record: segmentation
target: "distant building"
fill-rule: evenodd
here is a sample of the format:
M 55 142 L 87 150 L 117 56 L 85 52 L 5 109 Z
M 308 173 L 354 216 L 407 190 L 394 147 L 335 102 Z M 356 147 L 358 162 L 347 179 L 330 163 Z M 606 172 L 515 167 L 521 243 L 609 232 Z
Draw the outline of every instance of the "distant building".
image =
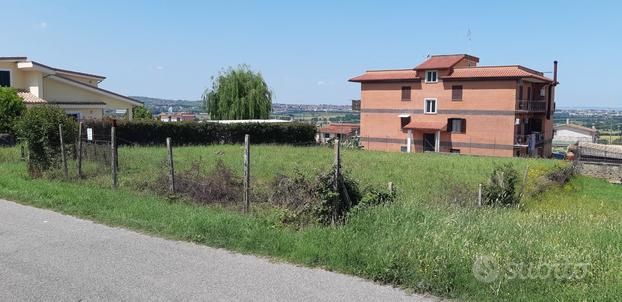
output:
M 567 118 L 566 124 L 558 125 L 555 126 L 554 129 L 553 146 L 565 146 L 579 142 L 588 143 L 596 143 L 599 135 L 597 130 L 594 128 L 590 128 L 570 123 Z
M 182 112 L 175 112 L 173 113 L 161 112 L 157 119 L 163 122 L 172 122 L 189 121 L 193 121 L 196 119 L 196 115 L 194 113 Z
M 219 123 L 226 124 L 248 123 L 259 123 L 263 124 L 276 123 L 290 123 L 293 121 L 291 120 L 271 119 L 248 119 L 246 120 L 205 120 L 205 122 Z
M 518 65 L 494 66 L 478 66 L 479 58 L 464 54 L 454 55 L 433 55 L 417 67 L 397 70 L 375 70 L 366 72 L 349 80 L 361 84 L 360 120 L 361 124 L 361 142 L 365 149 L 410 152 L 447 152 L 478 155 L 513 156 L 537 155 L 547 157 L 551 156 L 551 145 L 553 134 L 554 92 L 557 84 L 555 63 L 553 79 L 547 77 L 541 72 Z
M 360 125 L 352 123 L 333 123 L 323 127 L 319 129 L 318 134 L 317 141 L 321 143 L 326 143 L 330 140 L 336 138 L 336 137 L 342 140 L 355 136 L 357 136 L 360 130 Z

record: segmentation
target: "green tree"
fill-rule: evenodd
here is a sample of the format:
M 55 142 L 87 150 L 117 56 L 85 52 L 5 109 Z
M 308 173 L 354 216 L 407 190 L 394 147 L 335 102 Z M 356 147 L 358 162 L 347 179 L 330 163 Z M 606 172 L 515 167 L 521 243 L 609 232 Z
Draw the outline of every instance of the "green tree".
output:
M 265 119 L 269 118 L 272 107 L 272 93 L 262 76 L 259 72 L 253 72 L 248 65 L 241 65 L 236 68 L 231 68 L 220 72 L 216 78 L 212 78 L 213 82 L 211 89 L 206 89 L 203 95 L 204 108 L 209 115 L 211 119 Z
M 21 97 L 17 93 L 15 89 L 6 87 L 0 87 L 0 133 L 6 133 L 15 134 L 15 125 L 20 116 L 26 111 L 26 107 Z
M 149 120 L 153 119 L 153 116 L 151 111 L 147 108 L 143 106 L 137 106 L 132 109 L 133 117 L 133 119 L 138 120 Z
M 63 139 L 67 144 L 71 144 L 76 139 L 77 125 L 74 119 L 67 116 L 64 110 L 56 106 L 47 105 L 43 106 L 36 106 L 27 110 L 17 124 L 18 133 L 20 138 L 27 142 L 29 153 L 28 171 L 32 177 L 39 177 L 45 171 L 58 165 L 60 161 L 60 145 L 59 124 L 63 124 Z

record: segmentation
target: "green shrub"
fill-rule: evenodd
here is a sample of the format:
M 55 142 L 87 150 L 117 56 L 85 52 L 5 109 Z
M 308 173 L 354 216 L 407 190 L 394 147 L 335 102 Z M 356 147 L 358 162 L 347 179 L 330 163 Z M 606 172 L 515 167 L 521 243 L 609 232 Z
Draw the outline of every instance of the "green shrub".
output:
M 14 134 L 16 129 L 15 130 L 16 123 L 20 116 L 26 111 L 26 107 L 21 97 L 17 93 L 15 89 L 11 88 L 4 87 L 0 87 L 0 133 Z
M 272 143 L 277 144 L 311 144 L 315 142 L 316 126 L 300 123 L 280 123 L 276 124 L 254 123 L 241 123 L 231 124 L 187 122 L 167 122 L 141 120 L 143 121 L 119 121 L 116 128 L 119 145 L 161 145 L 165 143 L 166 137 L 171 137 L 175 145 L 204 145 L 230 143 L 232 144 L 243 143 L 245 134 L 250 134 L 252 144 Z M 109 137 L 111 124 L 110 119 L 99 122 L 88 122 L 87 127 L 93 128 L 95 137 Z
M 32 177 L 39 177 L 43 172 L 48 170 L 53 167 L 57 166 L 60 161 L 60 145 L 59 124 L 63 124 L 63 138 L 65 143 L 73 143 L 76 138 L 76 122 L 65 114 L 64 110 L 57 106 L 36 106 L 27 110 L 18 124 L 18 134 L 28 145 L 29 154 L 28 171 Z
M 301 226 L 317 223 L 325 225 L 343 223 L 349 215 L 377 205 L 393 201 L 396 194 L 370 188 L 360 191 L 359 184 L 345 173 L 341 177 L 342 185 L 337 192 L 334 188 L 334 168 L 326 172 L 319 172 L 311 179 L 299 171 L 295 171 L 293 178 L 279 174 L 271 186 L 270 204 L 285 208 L 281 222 L 289 224 L 295 224 Z
M 483 202 L 488 205 L 497 206 L 510 206 L 515 205 L 520 201 L 516 193 L 516 186 L 519 177 L 518 173 L 511 163 L 507 163 L 496 167 L 495 167 L 487 184 L 483 188 Z
M 147 108 L 143 106 L 137 106 L 132 109 L 132 113 L 133 119 L 138 120 L 153 120 L 153 115 L 151 111 Z

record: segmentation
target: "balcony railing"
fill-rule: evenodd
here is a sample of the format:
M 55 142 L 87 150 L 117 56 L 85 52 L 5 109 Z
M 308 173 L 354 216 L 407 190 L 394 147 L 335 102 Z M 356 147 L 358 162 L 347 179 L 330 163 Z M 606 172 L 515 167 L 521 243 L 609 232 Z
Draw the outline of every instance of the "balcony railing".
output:
M 546 112 L 547 102 L 542 100 L 519 100 L 518 103 L 518 110 L 520 110 L 532 112 Z
M 533 146 L 537 145 L 543 142 L 544 138 L 543 134 L 541 133 L 531 133 L 533 134 L 521 135 L 515 135 L 515 140 L 514 144 L 517 146 L 527 146 L 530 144 L 530 140 L 532 142 Z

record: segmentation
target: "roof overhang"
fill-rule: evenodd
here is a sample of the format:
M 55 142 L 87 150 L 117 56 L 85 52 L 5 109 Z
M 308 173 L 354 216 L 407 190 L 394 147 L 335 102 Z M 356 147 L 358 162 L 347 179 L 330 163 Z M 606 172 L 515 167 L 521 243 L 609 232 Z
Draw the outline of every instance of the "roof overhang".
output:
M 107 90 L 78 81 L 56 74 L 49 77 L 49 79 L 55 80 L 72 86 L 80 88 L 102 95 L 118 100 L 129 103 L 136 106 L 141 106 L 144 104 L 137 100 Z
M 43 72 L 49 74 L 55 74 L 55 70 L 53 68 L 31 61 L 21 61 L 17 62 L 17 67 L 18 69 L 27 70 L 34 70 Z
M 106 103 L 100 102 L 50 102 L 47 104 L 51 105 L 55 105 L 61 107 L 59 108 L 68 109 L 105 109 L 106 105 Z
M 433 130 L 442 131 L 446 130 L 447 126 L 447 122 L 445 121 L 434 121 L 418 120 L 414 120 L 410 122 L 410 123 L 403 127 L 404 129 L 425 130 Z

